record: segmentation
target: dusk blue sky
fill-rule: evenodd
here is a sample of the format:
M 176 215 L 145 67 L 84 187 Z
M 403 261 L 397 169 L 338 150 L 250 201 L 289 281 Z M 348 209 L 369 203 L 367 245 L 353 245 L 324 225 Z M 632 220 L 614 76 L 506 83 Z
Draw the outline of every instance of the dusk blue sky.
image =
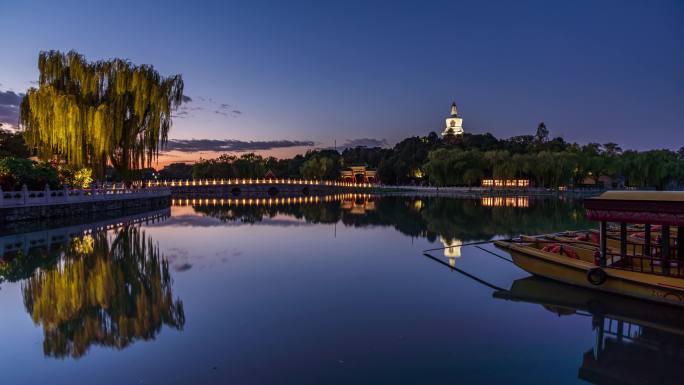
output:
M 120 1 L 98 2 L 0 0 L 0 21 L 3 27 L 0 42 L 0 92 L 24 92 L 37 78 L 36 59 L 40 50 L 76 50 L 92 60 L 122 56 L 138 64 L 153 64 L 162 75 L 183 74 L 186 94 L 193 99 L 182 116 L 174 120 L 171 138 L 234 139 L 241 141 L 314 141 L 318 147 L 368 138 L 393 144 L 404 137 L 441 131 L 452 100 L 456 101 L 463 116 L 465 132 L 490 133 L 500 137 L 534 133 L 538 123 L 544 120 L 552 135 L 579 142 L 616 142 L 629 149 L 679 148 L 684 142 L 684 1 L 454 1 L 222 2 Z

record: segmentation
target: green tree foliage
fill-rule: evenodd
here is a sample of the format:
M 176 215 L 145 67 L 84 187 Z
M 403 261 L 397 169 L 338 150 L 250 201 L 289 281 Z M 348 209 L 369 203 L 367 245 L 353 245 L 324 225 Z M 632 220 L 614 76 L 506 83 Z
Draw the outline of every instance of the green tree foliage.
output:
M 192 178 L 192 171 L 193 167 L 191 164 L 181 163 L 172 163 L 165 166 L 159 173 L 159 178 L 167 180 L 175 180 L 188 179 Z
M 0 187 L 5 191 L 20 190 L 25 184 L 29 190 L 43 190 L 47 184 L 52 189 L 57 189 L 60 185 L 57 170 L 48 163 L 40 163 L 27 159 L 8 157 L 0 159 Z
M 182 103 L 183 81 L 179 74 L 164 79 L 151 65 L 135 65 L 125 60 L 117 59 L 89 62 L 81 55 L 73 51 L 65 54 L 57 50 L 39 53 L 38 68 L 40 73 L 38 87 L 29 89 L 21 103 L 20 126 L 24 129 L 25 138 L 30 147 L 35 147 L 42 158 L 49 159 L 56 156 L 75 167 L 92 167 L 101 176 L 107 164 L 111 163 L 121 176 L 130 176 L 129 171 L 148 165 L 157 157 L 160 148 L 166 141 L 172 122 L 170 113 Z
M 329 174 L 333 168 L 333 160 L 327 157 L 323 156 L 316 156 L 318 157 L 313 157 L 305 161 L 301 167 L 300 172 L 303 178 L 308 179 L 312 179 L 321 180 Z
M 542 145 L 546 143 L 549 139 L 549 131 L 543 121 L 538 125 L 535 137 L 535 141 L 537 145 Z
M 416 170 L 421 170 L 426 161 L 431 150 L 435 149 L 441 142 L 436 134 L 432 133 L 426 137 L 411 137 L 403 140 L 396 144 L 390 153 L 380 161 L 378 168 L 379 177 L 383 183 L 392 184 L 396 184 L 411 183 L 416 181 Z
M 31 155 L 30 151 L 25 142 L 24 136 L 19 132 L 14 132 L 2 129 L 2 123 L 0 123 L 0 158 L 7 157 L 27 158 Z
M 86 167 L 78 169 L 71 168 L 71 167 L 64 166 L 60 167 L 58 171 L 60 179 L 63 184 L 67 185 L 72 188 L 89 188 L 91 183 L 93 182 L 92 174 L 92 170 Z
M 583 146 L 567 142 L 561 138 L 551 138 L 545 125 L 541 124 L 536 135 L 525 135 L 500 140 L 490 134 L 467 134 L 447 140 L 441 140 L 434 132 L 425 137 L 412 137 L 402 140 L 392 148 L 371 148 L 361 147 L 345 149 L 341 154 L 333 150 L 317 150 L 289 159 L 262 158 L 253 154 L 246 154 L 239 158 L 227 155 L 211 160 L 203 160 L 192 166 L 192 177 L 197 178 L 261 178 L 265 170 L 272 169 L 279 177 L 294 177 L 338 179 L 340 170 L 349 166 L 362 165 L 377 169 L 380 181 L 386 184 L 407 184 L 428 182 L 437 186 L 478 186 L 483 178 L 509 179 L 522 178 L 531 180 L 536 186 L 551 188 L 597 183 L 600 177 L 607 176 L 613 178 L 613 184 L 625 183 L 629 187 L 663 189 L 684 183 L 684 148 L 678 153 L 666 150 L 659 150 L 642 152 L 624 151 L 615 143 L 590 143 Z
M 653 150 L 643 152 L 629 151 L 625 151 L 620 160 L 620 167 L 621 173 L 625 176 L 627 185 L 637 187 L 654 187 L 658 189 L 666 189 L 670 184 L 678 182 L 684 184 L 684 159 L 679 158 L 677 154 L 671 151 L 665 150 Z
M 448 149 L 442 148 L 429 153 L 428 160 L 424 167 L 429 176 L 430 182 L 438 186 L 469 185 L 473 185 L 477 183 L 484 177 L 485 159 L 479 150 L 472 150 Z

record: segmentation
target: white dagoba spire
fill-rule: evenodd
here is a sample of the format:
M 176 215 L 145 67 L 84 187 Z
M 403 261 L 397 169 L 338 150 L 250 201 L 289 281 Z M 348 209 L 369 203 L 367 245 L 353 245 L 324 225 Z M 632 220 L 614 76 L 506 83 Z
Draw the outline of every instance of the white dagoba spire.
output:
M 454 101 L 451 106 L 451 112 L 450 116 L 446 120 L 446 125 L 444 130 L 442 134 L 443 137 L 449 135 L 462 135 L 463 133 L 462 123 L 463 119 L 461 117 L 458 113 L 457 107 Z

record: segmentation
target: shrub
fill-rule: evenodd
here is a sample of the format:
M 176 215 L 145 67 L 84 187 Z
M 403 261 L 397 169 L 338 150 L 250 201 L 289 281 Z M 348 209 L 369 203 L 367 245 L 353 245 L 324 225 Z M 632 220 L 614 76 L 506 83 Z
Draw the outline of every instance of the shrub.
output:
M 44 189 L 46 184 L 54 189 L 59 188 L 60 184 L 56 169 L 48 163 L 40 163 L 27 159 L 9 157 L 0 159 L 0 186 L 4 191 L 20 190 L 25 183 L 29 190 L 40 190 Z

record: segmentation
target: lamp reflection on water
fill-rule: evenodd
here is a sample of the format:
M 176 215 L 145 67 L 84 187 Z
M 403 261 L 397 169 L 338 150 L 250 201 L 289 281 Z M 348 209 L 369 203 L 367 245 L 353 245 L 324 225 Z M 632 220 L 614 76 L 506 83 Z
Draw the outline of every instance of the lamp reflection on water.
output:
M 525 196 L 505 197 L 500 196 L 496 197 L 487 196 L 481 198 L 481 202 L 482 206 L 487 207 L 512 207 L 525 208 L 529 207 L 529 197 Z

